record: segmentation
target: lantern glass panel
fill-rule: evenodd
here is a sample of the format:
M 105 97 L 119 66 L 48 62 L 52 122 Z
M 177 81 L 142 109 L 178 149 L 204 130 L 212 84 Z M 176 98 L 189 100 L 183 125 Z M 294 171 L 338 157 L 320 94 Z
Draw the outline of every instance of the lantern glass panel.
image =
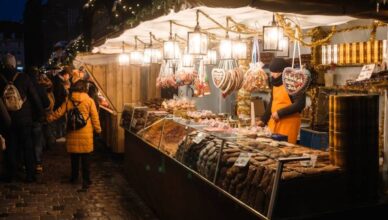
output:
M 232 41 L 229 39 L 225 39 L 221 40 L 219 48 L 220 54 L 220 59 L 232 59 Z
M 245 42 L 239 41 L 237 41 L 233 43 L 233 58 L 236 59 L 247 59 L 247 44 Z
M 264 26 L 263 29 L 263 50 L 266 51 L 278 51 L 280 50 L 279 45 L 282 38 L 283 40 L 283 30 L 281 27 L 275 26 Z
M 205 33 L 197 31 L 193 32 L 189 32 L 188 35 L 188 53 L 192 55 L 206 55 L 208 50 L 208 35 Z
M 130 63 L 132 64 L 139 65 L 143 63 L 143 52 L 139 51 L 132 51 L 130 54 Z
M 214 65 L 217 64 L 217 52 L 214 50 L 208 50 L 208 54 L 207 55 L 204 59 L 204 64 L 210 65 Z
M 179 59 L 180 53 L 179 45 L 178 42 L 171 40 L 167 41 L 165 41 L 163 45 L 163 58 L 167 60 L 175 59 Z

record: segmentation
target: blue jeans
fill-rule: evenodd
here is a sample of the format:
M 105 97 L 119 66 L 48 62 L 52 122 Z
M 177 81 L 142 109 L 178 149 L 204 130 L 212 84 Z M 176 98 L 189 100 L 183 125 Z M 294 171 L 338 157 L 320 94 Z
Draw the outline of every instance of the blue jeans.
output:
M 42 154 L 44 142 L 43 132 L 42 125 L 40 122 L 34 122 L 32 126 L 32 136 L 34 151 L 35 159 L 36 163 L 41 163 L 42 161 Z

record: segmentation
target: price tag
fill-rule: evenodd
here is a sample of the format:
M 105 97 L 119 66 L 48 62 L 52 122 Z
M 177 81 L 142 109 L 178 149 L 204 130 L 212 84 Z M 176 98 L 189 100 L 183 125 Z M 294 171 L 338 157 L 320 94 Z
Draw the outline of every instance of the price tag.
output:
M 317 155 L 313 155 L 305 153 L 304 152 L 303 157 L 310 157 L 310 160 L 302 161 L 299 163 L 303 166 L 308 167 L 315 167 L 315 166 L 317 159 L 318 156 Z
M 134 127 L 132 128 L 136 127 L 137 121 L 134 117 L 131 124 L 131 127 Z
M 195 138 L 193 138 L 193 142 L 197 144 L 201 143 L 206 137 L 208 135 L 202 132 L 199 132 Z
M 370 79 L 373 72 L 375 68 L 375 64 L 368 64 L 363 66 L 361 71 L 357 79 L 355 80 L 357 81 L 361 81 L 363 80 Z
M 234 164 L 234 166 L 245 167 L 249 161 L 251 157 L 252 153 L 242 152 L 237 159 Z

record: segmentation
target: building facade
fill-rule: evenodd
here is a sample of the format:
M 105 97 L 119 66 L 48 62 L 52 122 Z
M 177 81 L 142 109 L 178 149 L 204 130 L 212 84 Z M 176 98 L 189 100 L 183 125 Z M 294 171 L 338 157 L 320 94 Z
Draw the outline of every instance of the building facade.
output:
M 0 21 L 0 56 L 10 53 L 14 55 L 16 58 L 17 62 L 17 66 L 21 71 L 23 68 L 25 63 L 24 62 L 24 41 L 23 28 L 22 24 L 14 22 L 4 21 Z

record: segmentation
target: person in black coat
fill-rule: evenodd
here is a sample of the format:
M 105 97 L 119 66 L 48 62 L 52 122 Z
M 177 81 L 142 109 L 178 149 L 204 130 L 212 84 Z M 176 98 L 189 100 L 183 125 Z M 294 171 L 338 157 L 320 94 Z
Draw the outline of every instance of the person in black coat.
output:
M 6 134 L 5 133 L 9 128 L 11 124 L 11 119 L 9 114 L 2 99 L 0 97 L 0 122 L 1 120 L 0 127 L 0 134 L 2 135 Z
M 31 133 L 33 118 L 33 113 L 38 118 L 44 119 L 44 112 L 40 98 L 28 75 L 24 74 L 18 74 L 18 76 L 13 83 L 18 90 L 21 96 L 25 101 L 23 104 L 21 109 L 16 111 L 8 111 L 11 117 L 12 123 L 10 128 L 6 133 L 5 138 L 7 143 L 7 147 L 5 151 L 5 156 L 6 172 L 2 179 L 6 181 L 12 181 L 16 174 L 17 168 L 17 154 L 18 148 L 23 154 L 27 173 L 26 180 L 28 182 L 33 182 L 35 179 L 34 152 Z M 5 67 L 0 72 L 1 75 L 0 80 L 0 94 L 3 94 L 5 88 L 9 81 L 12 81 L 16 74 L 18 73 L 16 69 L 16 60 L 14 56 L 10 54 L 6 54 L 2 60 Z
M 33 144 L 35 152 L 36 171 L 40 174 L 43 170 L 42 161 L 42 154 L 45 141 L 44 139 L 43 132 L 43 123 L 37 118 L 37 114 L 33 114 L 32 135 Z M 50 102 L 46 89 L 38 83 L 38 79 L 40 74 L 39 70 L 37 67 L 33 67 L 29 69 L 28 74 L 38 94 L 44 108 L 44 109 L 48 109 L 50 106 Z
M 66 85 L 69 84 L 71 69 L 70 67 L 66 67 L 56 75 L 54 76 L 53 81 L 53 91 L 55 103 L 54 102 L 54 107 L 53 111 L 56 111 L 67 99 L 69 93 Z M 56 136 L 57 138 L 64 137 L 66 128 L 66 122 L 65 117 L 62 117 L 62 118 L 56 121 Z

